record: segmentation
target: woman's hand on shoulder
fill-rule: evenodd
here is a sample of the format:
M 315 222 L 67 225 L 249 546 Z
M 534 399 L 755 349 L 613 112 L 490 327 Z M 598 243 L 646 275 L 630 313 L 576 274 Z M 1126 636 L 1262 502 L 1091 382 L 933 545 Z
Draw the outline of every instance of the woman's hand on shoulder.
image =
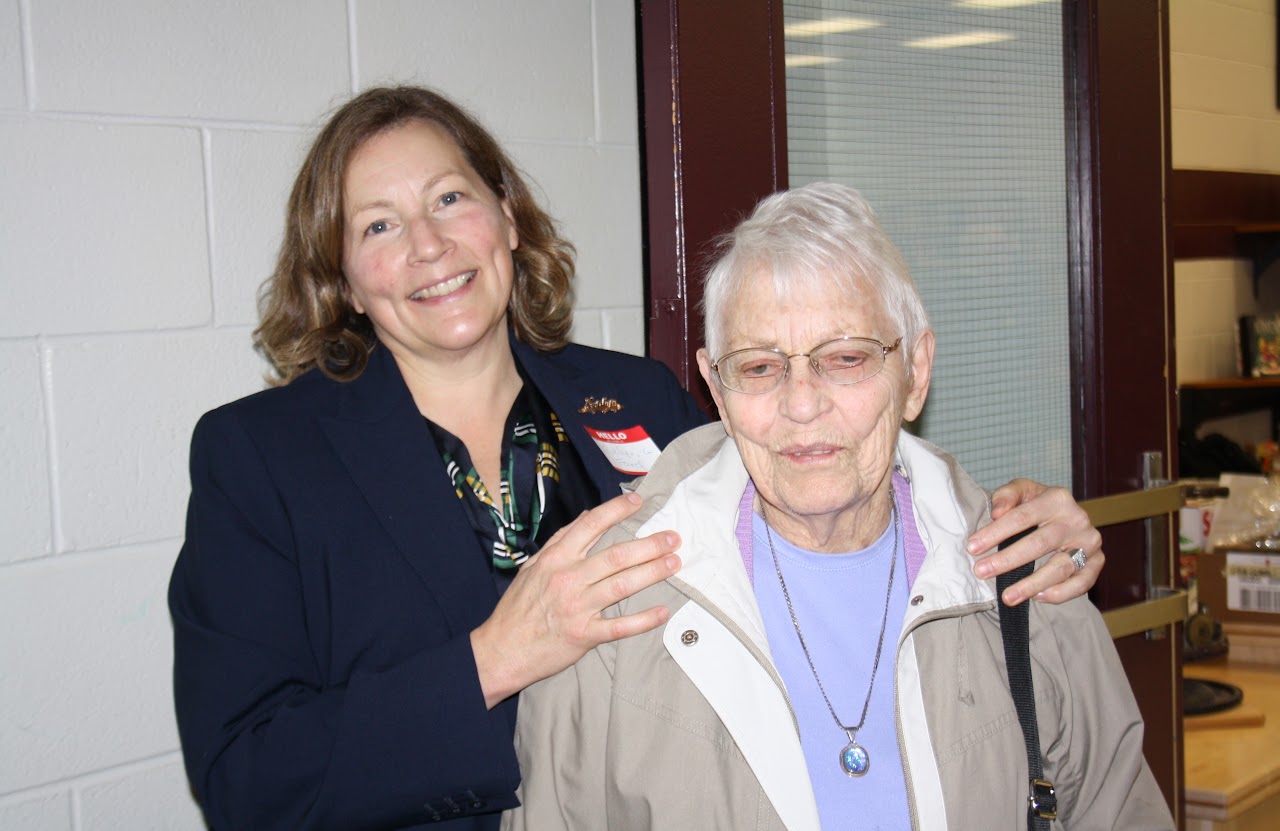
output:
M 1001 598 L 1009 605 L 1016 605 L 1029 598 L 1051 603 L 1061 603 L 1087 593 L 1100 575 L 1105 559 L 1101 546 L 1101 535 L 1092 525 L 1087 515 L 1068 491 L 1062 488 L 1051 488 L 1028 479 L 1015 479 L 992 494 L 992 522 L 975 533 L 969 540 L 968 551 L 979 558 L 974 568 L 975 574 L 985 580 L 1054 552 L 1033 574 L 1008 588 Z M 1025 537 L 1001 551 L 995 550 L 1001 542 L 1027 529 L 1034 529 Z M 1086 555 L 1084 567 L 1078 570 L 1069 553 L 1076 548 L 1082 548 Z
M 675 574 L 680 567 L 678 534 L 667 531 L 613 545 L 593 556 L 586 556 L 608 530 L 640 509 L 641 497 L 627 493 L 586 512 L 556 533 L 536 555 L 526 562 L 497 605 L 493 614 L 470 635 L 485 701 L 489 708 L 533 683 L 569 667 L 597 645 L 649 631 L 663 624 L 670 615 L 665 607 L 654 607 L 621 617 L 605 618 L 601 611 Z

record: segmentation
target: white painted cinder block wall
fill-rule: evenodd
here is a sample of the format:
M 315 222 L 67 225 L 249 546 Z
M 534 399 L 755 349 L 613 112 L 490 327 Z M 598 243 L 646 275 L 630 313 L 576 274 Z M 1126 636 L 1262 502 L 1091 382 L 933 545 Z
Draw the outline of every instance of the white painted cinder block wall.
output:
M 251 349 L 255 289 L 271 269 L 291 178 L 320 117 L 354 91 L 388 81 L 434 85 L 474 109 L 544 190 L 548 205 L 579 249 L 577 341 L 639 353 L 644 351 L 633 3 L 628 0 L 274 0 L 268 4 L 243 0 L 0 0 L 0 520 L 0 830 L 83 831 L 204 828 L 183 776 L 170 694 L 171 635 L 164 595 L 183 531 L 188 436 L 200 412 L 260 388 L 264 366 Z
M 1274 0 L 1174 0 L 1169 4 L 1171 95 L 1172 158 L 1174 168 L 1280 174 L 1280 115 L 1276 94 L 1276 5 Z M 1238 317 L 1260 311 L 1253 293 L 1250 263 L 1240 259 L 1176 261 L 1175 266 L 1175 316 L 1178 379 L 1188 381 L 1236 375 L 1236 330 Z M 1267 419 L 1260 420 L 1265 432 Z

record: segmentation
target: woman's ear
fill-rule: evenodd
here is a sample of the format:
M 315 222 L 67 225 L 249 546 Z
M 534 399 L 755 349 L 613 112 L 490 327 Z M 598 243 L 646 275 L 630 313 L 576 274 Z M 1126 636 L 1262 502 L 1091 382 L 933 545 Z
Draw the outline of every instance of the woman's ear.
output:
M 903 414 L 903 418 L 908 422 L 913 421 L 920 415 L 926 400 L 930 381 L 935 345 L 935 336 L 933 330 L 929 329 L 921 333 L 911 351 L 910 363 L 911 375 Z
M 711 393 L 721 421 L 724 425 L 727 433 L 732 437 L 732 430 L 726 417 L 723 395 L 723 391 L 716 381 L 708 352 L 705 348 L 700 348 L 696 355 L 700 373 Z
M 505 196 L 501 196 L 500 201 L 501 209 L 506 218 L 509 225 L 508 238 L 509 248 L 513 251 L 517 249 L 519 245 L 519 235 L 513 209 L 509 199 Z
M 366 315 L 366 310 L 359 301 L 349 282 L 344 275 L 341 283 L 340 296 L 357 314 Z

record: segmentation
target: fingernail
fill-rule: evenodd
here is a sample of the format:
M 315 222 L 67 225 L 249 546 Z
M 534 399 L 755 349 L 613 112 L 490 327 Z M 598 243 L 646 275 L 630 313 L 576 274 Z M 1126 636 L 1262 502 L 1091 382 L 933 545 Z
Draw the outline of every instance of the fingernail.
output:
M 642 498 L 636 493 L 632 492 L 625 493 L 625 498 L 632 504 L 638 505 L 642 502 Z
M 967 544 L 967 549 L 970 554 L 977 554 L 981 550 L 976 540 L 970 540 Z
M 664 561 L 666 566 L 670 571 L 674 572 L 678 570 L 680 566 L 680 558 L 675 556 L 668 556 Z
M 985 561 L 980 561 L 974 566 L 975 574 L 982 579 L 987 579 L 994 576 L 995 569 L 993 565 Z

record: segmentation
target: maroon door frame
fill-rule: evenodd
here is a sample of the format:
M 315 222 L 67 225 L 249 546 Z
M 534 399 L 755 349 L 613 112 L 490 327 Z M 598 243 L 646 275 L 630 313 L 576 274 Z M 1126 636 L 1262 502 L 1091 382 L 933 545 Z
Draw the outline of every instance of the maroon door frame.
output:
M 1172 296 L 1169 222 L 1163 207 L 1169 166 L 1167 10 L 1162 0 L 1063 0 L 1068 211 L 1070 256 L 1072 411 L 1075 496 L 1081 499 L 1142 487 L 1141 452 L 1164 452 L 1165 472 L 1175 470 Z M 781 0 L 745 4 L 736 0 L 639 0 L 640 24 L 651 355 L 667 363 L 705 405 L 707 399 L 696 369 L 695 352 L 702 342 L 698 319 L 700 270 L 711 242 L 768 193 L 786 186 L 785 97 Z M 1136 635 L 1116 642 L 1148 722 L 1146 754 L 1181 824 L 1180 627 L 1169 627 L 1163 640 Z M 1145 597 L 1144 528 L 1132 523 L 1105 531 L 1104 545 L 1111 556 L 1093 598 L 1104 610 Z
M 686 2 L 640 0 L 640 23 L 646 206 L 646 267 L 648 278 L 650 355 L 668 364 L 709 413 L 713 410 L 696 366 L 696 351 L 703 343 L 700 320 L 700 272 L 716 236 L 727 231 L 764 196 L 786 187 L 785 112 L 781 1 L 701 0 Z
M 1166 479 L 1177 469 L 1176 442 L 1171 218 L 1165 207 L 1171 179 L 1167 8 L 1162 0 L 1069 0 L 1063 3 L 1066 93 L 1072 343 L 1075 495 L 1083 500 L 1144 486 L 1141 454 L 1145 451 L 1163 452 Z M 1183 778 L 1181 710 L 1181 625 L 1172 625 L 1153 638 L 1140 633 L 1115 642 L 1145 717 L 1145 754 L 1182 828 Z M 1140 522 L 1104 529 L 1104 547 L 1111 555 L 1092 598 L 1101 609 L 1115 608 L 1146 599 L 1146 530 Z M 1172 548 L 1166 545 L 1155 570 L 1166 578 L 1175 573 Z

